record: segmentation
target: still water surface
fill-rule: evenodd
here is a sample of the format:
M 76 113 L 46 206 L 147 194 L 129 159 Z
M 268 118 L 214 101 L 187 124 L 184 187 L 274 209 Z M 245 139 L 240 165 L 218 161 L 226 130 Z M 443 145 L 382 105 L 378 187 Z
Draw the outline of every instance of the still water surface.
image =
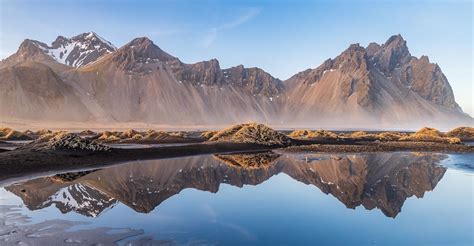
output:
M 439 244 L 473 245 L 473 214 L 474 154 L 450 155 L 402 152 L 358 154 L 285 154 L 273 152 L 255 154 L 209 155 L 159 160 L 137 161 L 98 170 L 61 174 L 24 181 L 0 188 L 0 239 L 6 244 L 72 244 L 114 243 L 136 245 L 144 244 L 239 245 L 245 244 L 260 245 L 368 245 L 404 245 Z

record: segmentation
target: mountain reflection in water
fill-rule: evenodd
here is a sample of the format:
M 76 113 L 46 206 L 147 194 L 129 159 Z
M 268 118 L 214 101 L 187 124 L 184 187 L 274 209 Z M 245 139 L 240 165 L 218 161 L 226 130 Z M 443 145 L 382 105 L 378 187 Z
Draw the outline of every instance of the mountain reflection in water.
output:
M 257 185 L 269 179 L 276 174 L 283 173 L 302 183 L 315 186 L 324 193 L 333 195 L 348 208 L 354 208 L 361 205 L 368 210 L 378 208 L 388 217 L 397 217 L 406 199 L 412 196 L 423 197 L 425 192 L 433 190 L 447 170 L 435 164 L 446 157 L 440 154 L 400 153 L 336 154 L 319 154 L 283 155 L 273 152 L 246 154 L 226 154 L 198 156 L 170 159 L 138 161 L 103 169 L 82 172 L 59 174 L 54 176 L 34 179 L 4 188 L 21 198 L 29 210 L 43 209 L 54 204 L 63 214 L 72 211 L 94 218 L 120 202 L 140 213 L 149 213 L 167 199 L 188 188 L 192 188 L 204 191 L 218 192 L 220 184 L 224 183 L 239 187 L 246 185 Z

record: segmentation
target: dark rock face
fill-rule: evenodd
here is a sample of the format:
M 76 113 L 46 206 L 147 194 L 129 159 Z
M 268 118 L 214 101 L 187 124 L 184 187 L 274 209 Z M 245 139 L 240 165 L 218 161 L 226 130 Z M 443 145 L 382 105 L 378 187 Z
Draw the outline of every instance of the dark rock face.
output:
M 253 95 L 263 95 L 268 97 L 272 97 L 280 94 L 283 92 L 284 88 L 282 81 L 273 77 L 262 69 L 256 68 L 245 68 L 241 65 L 225 69 L 221 69 L 218 60 L 212 59 L 213 60 L 200 62 L 193 64 L 187 64 L 179 63 L 178 66 L 173 64 L 172 66 L 172 70 L 175 76 L 179 81 L 197 86 L 205 85 L 208 86 L 234 86 L 242 89 L 246 92 Z
M 272 97 L 283 93 L 284 87 L 282 81 L 273 77 L 268 73 L 261 69 L 257 68 L 246 68 L 242 65 L 223 70 L 224 80 L 227 84 L 235 85 L 244 88 L 248 92 L 254 95 L 260 94 L 265 96 Z
M 129 71 L 130 75 L 136 72 L 147 74 L 154 70 L 162 70 L 171 72 L 177 81 L 181 83 L 197 87 L 204 86 L 215 86 L 219 87 L 226 86 L 234 86 L 242 89 L 249 94 L 258 95 L 264 95 L 270 97 L 277 95 L 283 92 L 284 87 L 282 81 L 273 77 L 261 69 L 257 68 L 245 68 L 241 65 L 227 69 L 221 69 L 218 59 L 213 59 L 192 64 L 187 64 L 182 62 L 177 58 L 170 55 L 162 50 L 147 38 L 137 38 L 118 50 L 113 56 L 112 61 L 117 64 L 118 68 Z
M 429 62 L 428 57 L 423 56 L 419 59 L 412 57 L 409 62 L 400 68 L 400 81 L 423 98 L 437 105 L 443 106 L 461 112 L 459 105 L 455 101 L 454 95 L 450 84 L 438 65 Z
M 211 59 L 213 60 L 199 62 L 194 64 L 185 64 L 180 62 L 172 65 L 172 71 L 175 76 L 177 80 L 181 81 L 182 83 L 191 84 L 195 86 L 207 85 L 208 86 L 220 86 L 224 85 L 223 75 L 218 61 L 215 59 Z
M 338 70 L 342 74 L 336 82 L 341 92 L 341 96 L 346 100 L 353 95 L 357 98 L 357 103 L 363 107 L 372 108 L 377 105 L 376 91 L 373 85 L 372 78 L 369 70 L 369 66 L 367 59 L 366 50 L 358 44 L 353 44 L 347 49 L 334 59 L 328 59 L 320 66 L 314 70 L 306 71 L 289 79 L 292 80 L 298 80 L 293 83 L 299 83 L 311 85 L 322 80 L 326 73 Z
M 371 58 L 372 62 L 377 65 L 377 66 L 384 74 L 389 75 L 394 71 L 394 69 L 399 67 L 409 62 L 411 58 L 406 42 L 401 35 L 396 35 L 389 38 L 381 47 Z
M 162 50 L 146 37 L 136 38 L 130 42 L 113 54 L 112 60 L 120 69 L 127 70 L 133 70 L 138 67 L 139 64 L 152 64 L 160 62 L 165 62 L 177 59 Z
M 353 76 L 345 77 L 341 80 L 341 85 L 342 95 L 347 98 L 356 92 L 357 98 L 357 103 L 363 107 L 375 107 L 376 103 L 376 93 L 372 90 L 374 90 L 368 69 L 367 59 L 364 48 L 357 44 L 351 46 L 339 56 L 335 60 L 332 68 L 339 68 L 343 74 L 350 74 Z
M 427 56 L 423 56 L 419 59 L 415 57 L 411 56 L 405 41 L 399 34 L 388 39 L 386 43 L 379 48 L 376 44 L 371 44 L 367 49 L 367 55 L 371 64 L 382 72 L 387 76 L 392 78 L 392 83 L 401 83 L 425 99 L 432 103 L 452 109 L 457 111 L 461 111 L 454 99 L 453 92 L 447 79 L 437 64 L 430 63 Z M 400 80 L 396 81 L 397 77 Z

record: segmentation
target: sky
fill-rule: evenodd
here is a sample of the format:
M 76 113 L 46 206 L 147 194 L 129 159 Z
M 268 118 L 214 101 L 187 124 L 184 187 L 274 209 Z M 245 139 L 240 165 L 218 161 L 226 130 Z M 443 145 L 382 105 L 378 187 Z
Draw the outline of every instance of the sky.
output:
M 192 0 L 143 1 L 123 0 L 108 1 L 102 0 L 63 1 L 59 0 L 0 0 L 0 59 L 5 58 L 14 53 L 22 41 L 27 38 L 38 40 L 50 44 L 59 35 L 71 37 L 84 32 L 93 31 L 119 47 L 137 37 L 147 36 L 162 49 L 188 63 L 217 58 L 222 68 L 243 64 L 247 67 L 258 67 L 283 80 L 302 70 L 319 66 L 326 59 L 335 57 L 354 42 L 365 46 L 372 42 L 383 43 L 392 35 L 401 34 L 406 41 L 412 56 L 428 55 L 431 61 L 439 65 L 451 84 L 457 101 L 466 113 L 474 116 L 473 53 L 473 0 L 442 1 L 438 0 L 413 1 L 369 0 L 350 1 L 346 0 L 320 1 L 276 0 L 272 1 L 244 0 L 240 1 Z

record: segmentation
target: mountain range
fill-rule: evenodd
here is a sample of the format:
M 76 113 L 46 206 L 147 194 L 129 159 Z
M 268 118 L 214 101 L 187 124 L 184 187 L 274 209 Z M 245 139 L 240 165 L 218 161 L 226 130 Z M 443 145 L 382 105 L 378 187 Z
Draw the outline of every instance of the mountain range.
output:
M 448 127 L 460 125 L 472 125 L 473 121 L 469 115 L 465 114 L 456 102 L 450 84 L 438 65 L 430 62 L 426 55 L 418 58 L 411 55 L 405 41 L 401 35 L 392 36 L 383 44 L 370 43 L 366 48 L 354 43 L 334 59 L 329 59 L 317 68 L 304 70 L 284 81 L 274 77 L 260 68 L 247 68 L 242 65 L 223 69 L 216 59 L 188 64 L 162 50 L 147 37 L 136 38 L 118 49 L 112 44 L 92 31 L 69 38 L 59 36 L 51 45 L 28 39 L 22 42 L 17 52 L 0 62 L 0 118 L 6 120 L 22 120 L 64 122 L 78 121 L 83 122 L 116 123 L 138 122 L 174 125 L 217 125 L 237 123 L 245 121 L 258 121 L 277 126 L 383 127 L 417 127 L 425 125 Z

